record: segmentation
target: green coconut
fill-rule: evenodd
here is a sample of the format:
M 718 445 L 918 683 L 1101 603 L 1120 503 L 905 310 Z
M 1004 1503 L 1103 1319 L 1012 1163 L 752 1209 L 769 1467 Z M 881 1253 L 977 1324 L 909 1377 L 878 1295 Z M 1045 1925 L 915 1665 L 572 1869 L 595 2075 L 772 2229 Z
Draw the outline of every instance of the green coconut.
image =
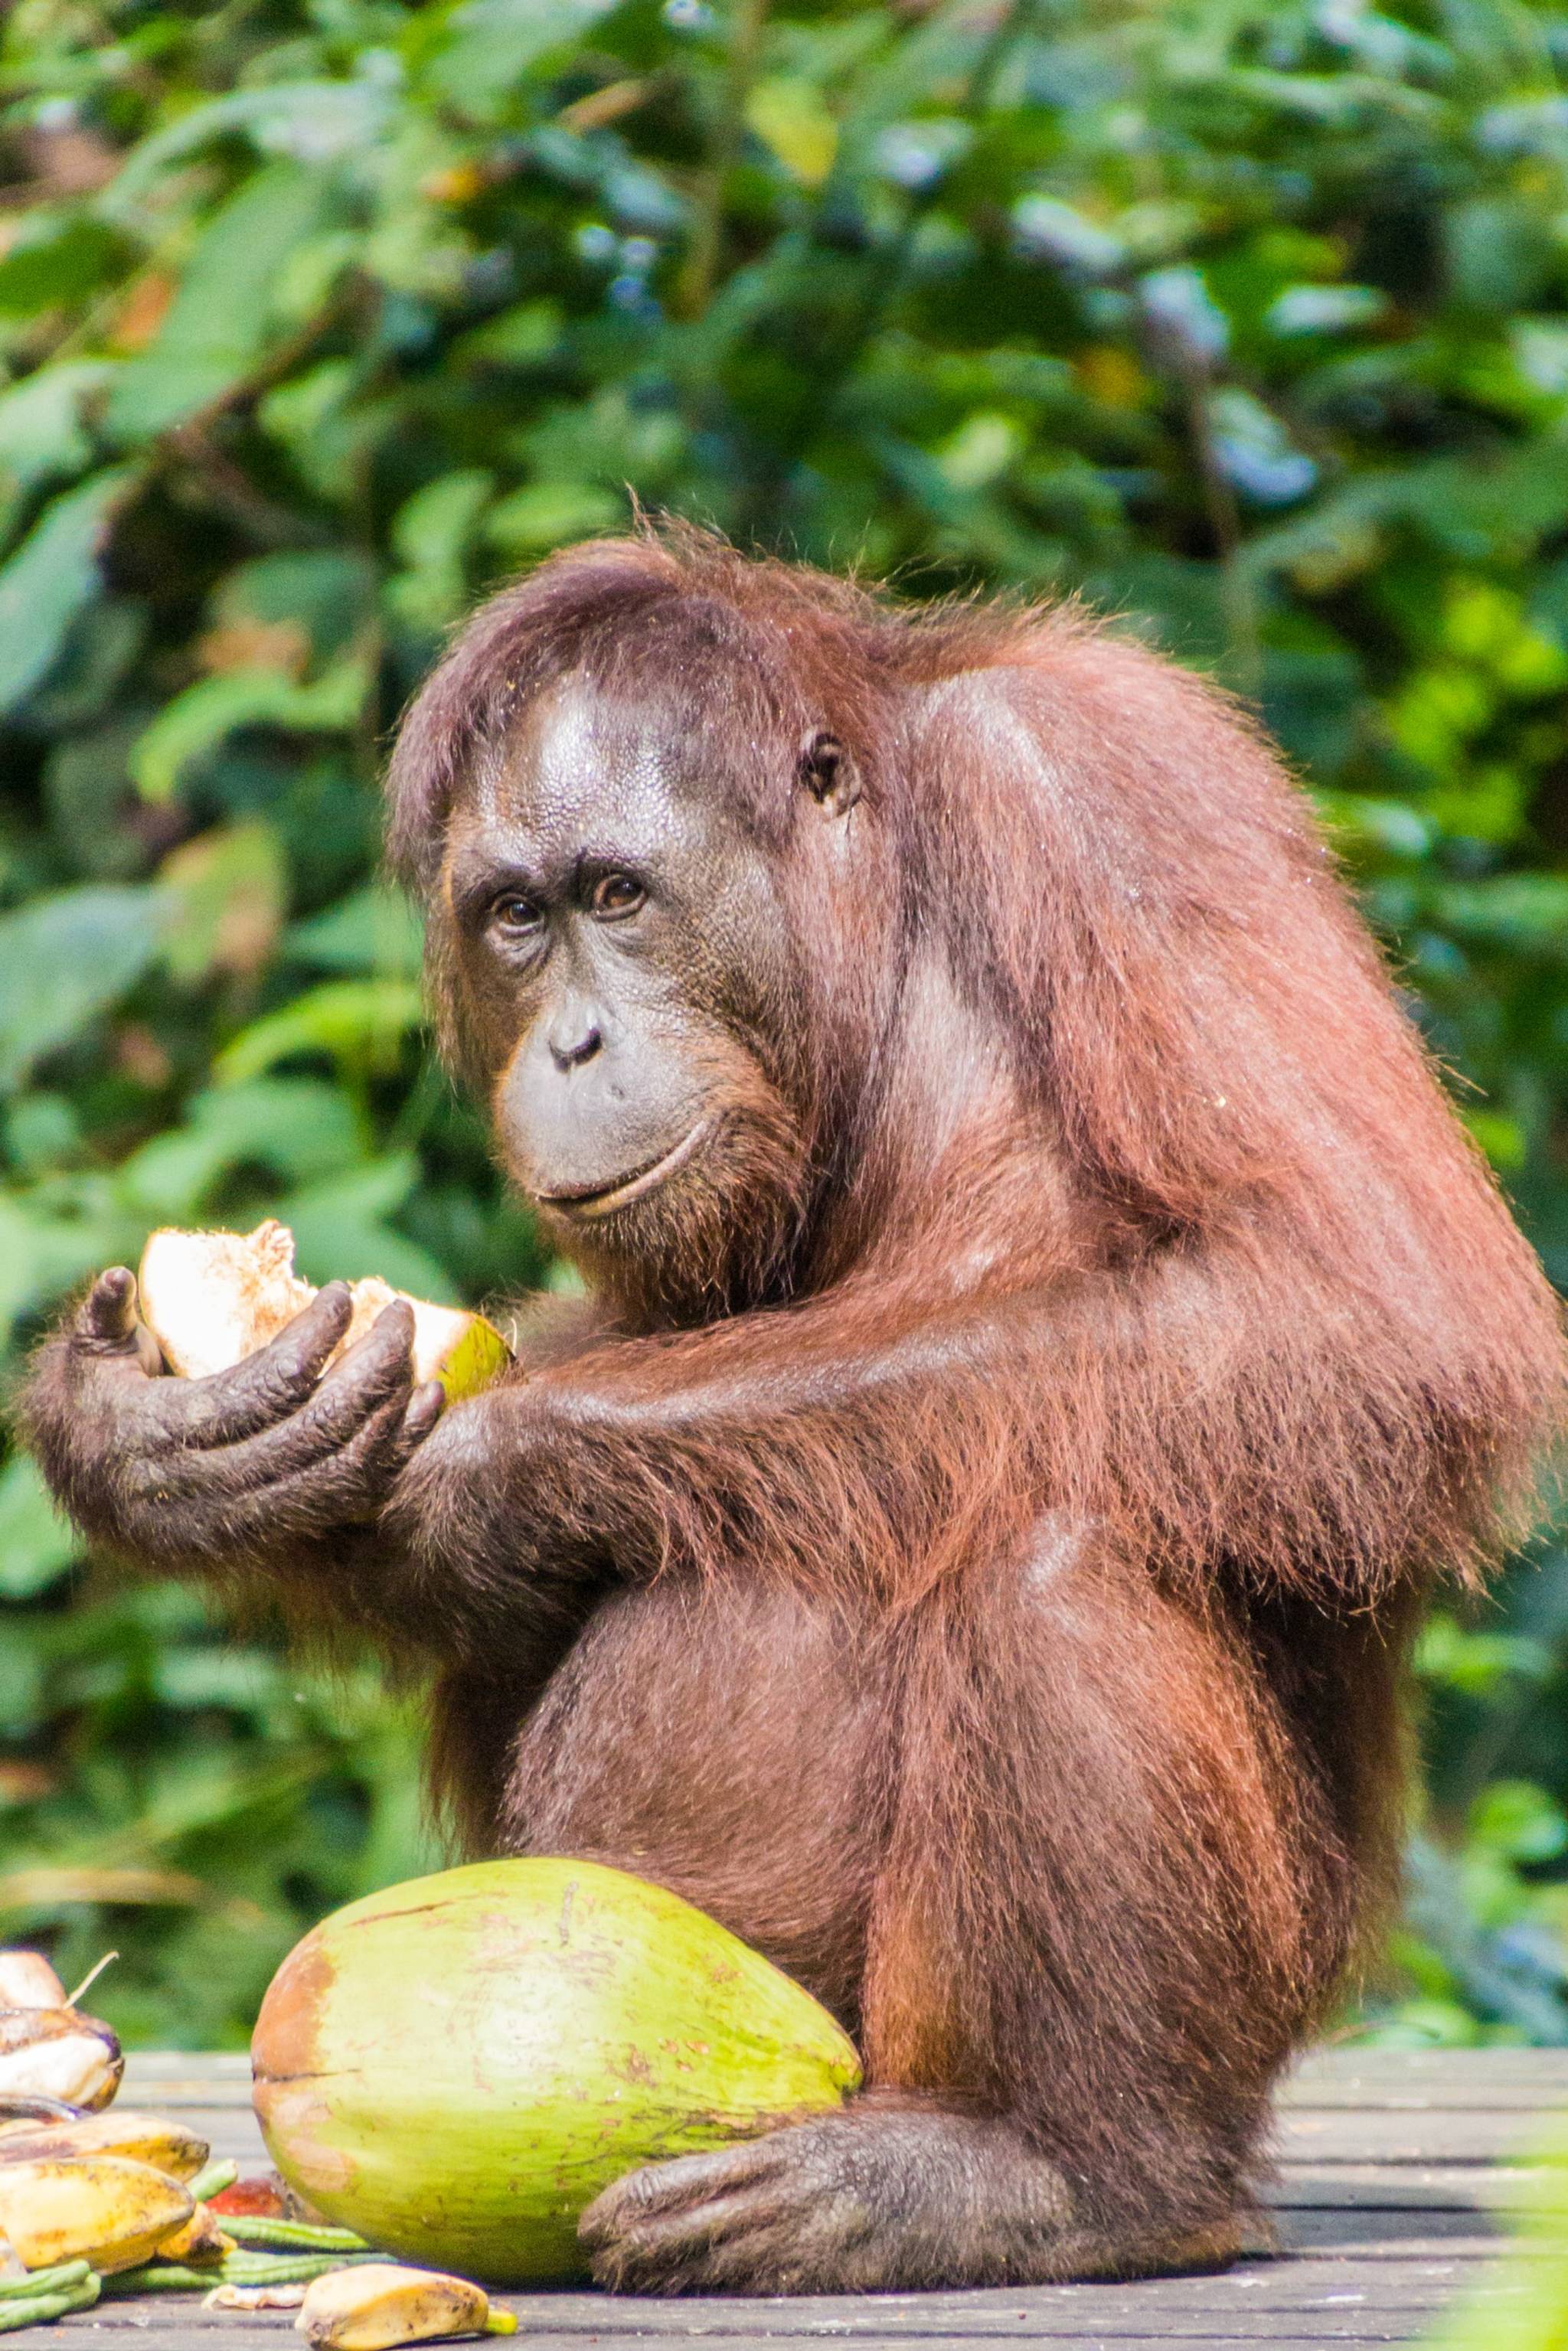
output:
M 752 2137 L 781 2121 L 835 2107 L 861 2079 L 853 2044 L 810 1994 L 722 1926 L 670 1892 L 606 1866 L 561 1858 L 532 1858 L 481 1863 L 388 1888 L 337 1911 L 298 1945 L 268 1988 L 252 2045 L 256 2107 L 272 2158 L 287 2182 L 328 2217 L 405 2258 L 507 2285 L 560 2283 L 584 2274 L 576 2219 L 602 2188 L 638 2165 Z

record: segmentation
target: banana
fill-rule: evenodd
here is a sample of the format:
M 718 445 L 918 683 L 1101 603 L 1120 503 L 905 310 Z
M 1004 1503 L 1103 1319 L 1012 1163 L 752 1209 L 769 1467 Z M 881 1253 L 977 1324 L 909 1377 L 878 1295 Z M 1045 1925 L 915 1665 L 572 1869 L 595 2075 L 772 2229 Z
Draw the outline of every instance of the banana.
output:
M 0 2164 L 0 2227 L 29 2270 L 86 2257 L 99 2272 L 110 2273 L 136 2266 L 191 2218 L 194 2206 L 183 2186 L 151 2166 L 119 2157 L 100 2156 L 79 2159 L 51 2159 Z
M 388 2351 L 390 2346 L 476 2334 L 509 2334 L 517 2329 L 511 2313 L 492 2309 L 482 2288 L 455 2277 L 389 2263 L 368 2263 L 322 2275 L 308 2284 L 295 2327 L 317 2351 Z
M 168 2237 L 161 2241 L 157 2249 L 159 2257 L 169 2262 L 197 2264 L 216 2261 L 235 2249 L 235 2240 L 225 2232 L 217 2218 L 203 2204 L 198 2202 L 190 2219 Z
M 44 2159 L 74 2160 L 113 2155 L 144 2164 L 183 2183 L 193 2181 L 207 2162 L 209 2144 L 176 2120 L 133 2109 L 114 2108 L 71 2124 L 46 2125 L 25 2123 L 0 2128 L 0 2164 Z

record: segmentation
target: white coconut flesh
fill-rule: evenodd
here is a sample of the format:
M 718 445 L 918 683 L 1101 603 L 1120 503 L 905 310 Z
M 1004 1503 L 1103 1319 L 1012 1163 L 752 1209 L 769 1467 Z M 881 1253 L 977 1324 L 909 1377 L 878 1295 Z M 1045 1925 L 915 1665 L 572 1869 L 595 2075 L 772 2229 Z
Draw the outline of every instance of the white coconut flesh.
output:
M 152 1234 L 138 1273 L 141 1314 L 173 1373 L 201 1378 L 230 1367 L 267 1344 L 319 1293 L 294 1271 L 294 1238 L 287 1227 L 269 1219 L 246 1235 L 164 1228 Z M 438 1377 L 453 1396 L 471 1393 L 495 1376 L 510 1356 L 495 1327 L 477 1315 L 407 1297 L 376 1276 L 352 1283 L 350 1322 L 328 1362 L 365 1336 L 382 1309 L 402 1299 L 415 1316 L 412 1364 L 416 1383 Z

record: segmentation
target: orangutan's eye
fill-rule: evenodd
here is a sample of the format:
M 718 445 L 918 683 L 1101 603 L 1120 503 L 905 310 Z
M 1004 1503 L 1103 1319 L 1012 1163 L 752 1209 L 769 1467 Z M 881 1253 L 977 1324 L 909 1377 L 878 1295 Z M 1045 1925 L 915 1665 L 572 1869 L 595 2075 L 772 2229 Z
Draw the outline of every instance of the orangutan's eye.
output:
M 642 885 L 630 874 L 617 872 L 603 875 L 594 884 L 590 894 L 590 909 L 597 919 L 604 921 L 622 919 L 637 912 L 644 903 L 645 893 Z
M 490 925 L 505 937 L 513 939 L 530 936 L 538 931 L 543 922 L 542 911 L 536 903 L 518 892 L 506 892 L 492 903 L 489 914 Z

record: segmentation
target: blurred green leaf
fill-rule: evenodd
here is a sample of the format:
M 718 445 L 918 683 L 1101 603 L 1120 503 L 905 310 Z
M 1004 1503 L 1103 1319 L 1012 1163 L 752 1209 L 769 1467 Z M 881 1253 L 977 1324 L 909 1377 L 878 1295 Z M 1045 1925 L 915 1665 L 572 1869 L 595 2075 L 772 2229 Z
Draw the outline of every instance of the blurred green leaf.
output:
M 112 373 L 110 364 L 99 360 L 68 360 L 40 369 L 0 392 L 0 471 L 19 488 L 26 489 L 56 475 L 78 473 L 90 462 L 93 442 L 82 421 L 83 405 L 102 388 Z
M 84 1212 L 62 1212 L 30 1194 L 0 1190 L 0 1349 L 7 1345 L 20 1319 L 28 1312 L 57 1302 L 70 1286 L 122 1254 L 134 1243 L 135 1228 L 112 1202 L 90 1203 Z
M 373 612 L 376 583 L 374 569 L 362 555 L 324 549 L 271 554 L 241 564 L 223 577 L 214 600 L 214 616 L 217 625 L 241 630 L 248 623 L 265 629 L 292 622 L 301 629 L 317 661 L 329 662 L 347 649 Z
M 482 109 L 493 103 L 537 61 L 584 36 L 617 5 L 617 0 L 464 0 L 449 16 L 449 36 L 434 61 L 434 75 L 441 91 L 460 107 Z
M 0 1603 L 26 1600 L 54 1584 L 76 1555 L 79 1545 L 72 1529 L 55 1509 L 31 1460 L 17 1454 L 0 1471 Z
M 67 891 L 35 901 L 0 918 L 0 1092 L 16 1086 L 43 1055 L 70 1039 L 92 1019 L 120 999 L 156 958 L 162 941 L 164 904 L 156 891 L 143 887 L 98 885 Z
M 260 172 L 213 215 L 186 266 L 173 305 L 150 348 L 124 365 L 112 389 L 106 412 L 106 427 L 123 445 L 167 431 L 227 394 L 267 346 L 270 297 L 284 261 L 319 219 L 328 187 L 320 173 L 281 161 Z
M 263 820 L 211 831 L 173 852 L 161 867 L 159 880 L 165 898 L 164 941 L 168 967 L 175 979 L 193 984 L 218 970 L 253 978 L 267 966 L 285 917 L 287 878 L 282 848 L 275 831 Z
M 1436 893 L 1435 907 L 1445 925 L 1460 937 L 1472 937 L 1500 945 L 1519 946 L 1568 959 L 1568 874 L 1515 873 L 1469 883 L 1451 883 Z
M 622 518 L 614 496 L 591 484 L 556 481 L 530 485 L 514 491 L 493 506 L 484 523 L 486 539 L 514 559 L 535 557 L 571 539 L 601 533 Z
M 17 551 L 0 569 L 0 714 L 15 708 L 47 673 L 58 653 L 73 619 L 99 591 L 99 555 L 113 514 L 134 485 L 135 476 L 129 469 L 101 473 L 76 490 L 57 498 L 45 512 Z
M 1568 1284 L 1568 52 L 1552 11 L 1477 0 L 1450 10 L 876 7 L 867 0 L 774 0 L 765 11 L 570 0 L 80 9 L 32 0 L 0 15 L 8 162 L 0 285 L 0 1329 L 10 1360 L 95 1265 L 134 1259 L 152 1223 L 296 1217 L 311 1275 L 372 1270 L 434 1296 L 570 1285 L 420 1036 L 418 923 L 376 882 L 379 750 L 465 604 L 503 571 L 629 519 L 629 496 L 913 593 L 1081 594 L 1259 704 L 1316 799 L 1464 1113 L 1553 1274 Z M 312 1917 L 418 1862 L 417 1722 L 367 1667 L 329 1687 L 257 1625 L 239 1649 L 194 1593 L 17 1567 L 0 1670 L 0 1869 L 69 1971 L 119 1944 L 109 2011 L 136 2037 L 242 2043 L 271 1968 Z M 1507 1571 L 1483 1614 L 1444 1606 L 1417 1652 L 1428 1793 L 1406 1916 L 1355 2015 L 1401 2044 L 1567 2035 L 1568 1854 L 1540 1845 L 1568 1806 L 1568 1546 Z
M 182 1125 L 154 1136 L 121 1164 L 118 1182 L 130 1207 L 150 1223 L 180 1223 L 201 1218 L 220 1180 L 245 1167 L 265 1170 L 273 1181 L 304 1181 L 360 1162 L 365 1146 L 361 1124 L 347 1097 L 329 1083 L 307 1078 L 255 1079 L 203 1093 L 193 1099 Z
M 319 1284 L 333 1279 L 357 1280 L 374 1274 L 415 1295 L 447 1303 L 456 1303 L 453 1284 L 438 1260 L 398 1231 L 388 1221 L 407 1201 L 417 1179 L 417 1164 L 411 1155 L 395 1153 L 329 1182 L 287 1196 L 278 1211 L 296 1235 L 298 1268 Z
M 436 628 L 455 615 L 463 599 L 465 588 L 464 559 L 494 493 L 494 475 L 485 469 L 470 468 L 452 472 L 425 486 L 404 504 L 392 524 L 392 545 L 406 569 L 389 581 L 388 594 L 398 612 L 415 626 Z
M 416 979 L 423 966 L 423 923 L 402 894 L 371 884 L 321 914 L 292 926 L 286 940 L 290 957 L 313 967 L 354 973 L 378 973 Z
M 1540 1788 L 1523 1781 L 1503 1780 L 1492 1783 L 1477 1801 L 1470 1814 L 1470 1834 L 1479 1847 L 1494 1849 L 1511 1861 L 1530 1864 L 1552 1861 L 1568 1850 L 1568 1817 Z
M 119 250 L 118 241 L 105 224 L 77 209 L 56 211 L 41 206 L 23 220 L 20 230 L 0 257 L 0 312 L 23 316 L 81 299 L 92 292 L 111 269 Z
M 169 702 L 139 742 L 131 760 L 131 774 L 143 795 L 151 800 L 167 799 L 175 793 L 185 768 L 240 727 L 268 726 L 296 732 L 339 732 L 352 726 L 362 702 L 366 680 L 361 664 L 345 658 L 312 684 L 298 684 L 285 673 L 272 668 L 239 668 L 200 681 Z
M 308 990 L 276 1014 L 266 1016 L 241 1032 L 214 1058 L 214 1073 L 219 1085 L 235 1085 L 299 1054 L 322 1054 L 349 1064 L 384 1064 L 406 1035 L 423 1024 L 423 1009 L 420 989 L 413 983 L 391 977 L 329 982 Z

